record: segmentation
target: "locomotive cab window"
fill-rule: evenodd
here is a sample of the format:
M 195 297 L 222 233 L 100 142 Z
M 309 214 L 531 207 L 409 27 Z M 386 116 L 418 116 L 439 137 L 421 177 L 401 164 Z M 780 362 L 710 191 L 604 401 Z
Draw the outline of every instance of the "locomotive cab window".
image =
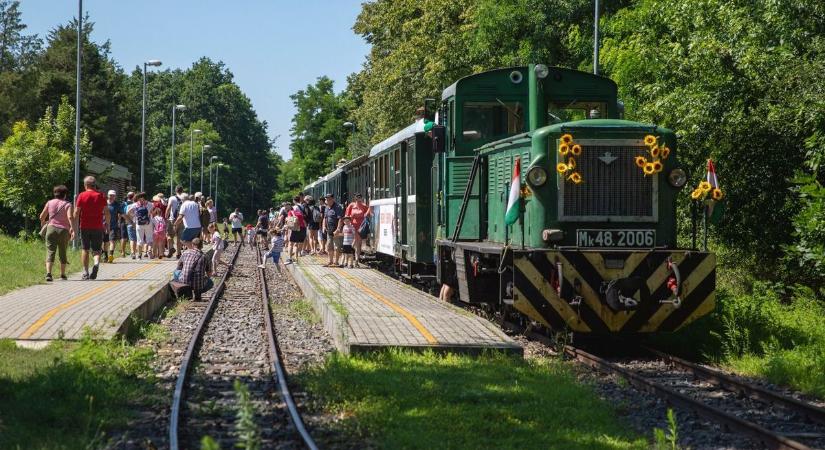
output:
M 595 118 L 608 118 L 607 111 L 607 105 L 605 102 L 587 101 L 580 101 L 575 100 L 571 101 L 552 101 L 548 103 L 547 114 L 548 112 L 548 123 L 557 123 Z
M 468 101 L 463 103 L 462 136 L 465 141 L 485 141 L 525 132 L 525 117 L 523 105 L 519 102 L 487 101 Z

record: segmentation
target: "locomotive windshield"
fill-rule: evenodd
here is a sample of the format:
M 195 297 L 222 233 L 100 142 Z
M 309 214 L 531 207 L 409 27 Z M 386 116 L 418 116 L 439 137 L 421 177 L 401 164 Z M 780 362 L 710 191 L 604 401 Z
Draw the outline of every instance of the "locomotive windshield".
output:
M 462 127 L 464 139 L 468 141 L 487 141 L 525 132 L 524 106 L 519 102 L 506 102 L 498 100 L 496 101 L 468 101 L 463 103 L 463 112 Z
M 588 101 L 575 101 L 553 102 L 549 102 L 547 110 L 548 116 L 548 123 L 559 123 L 586 119 L 590 117 L 590 112 L 594 110 L 599 111 L 601 119 L 607 117 L 606 111 L 607 111 L 606 103 L 602 102 Z

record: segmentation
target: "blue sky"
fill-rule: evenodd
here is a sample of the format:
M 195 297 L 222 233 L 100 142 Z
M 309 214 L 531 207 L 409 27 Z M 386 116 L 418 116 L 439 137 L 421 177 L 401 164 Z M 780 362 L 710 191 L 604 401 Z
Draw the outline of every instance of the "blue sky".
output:
M 202 55 L 224 62 L 235 76 L 235 80 L 250 98 L 260 118 L 268 122 L 270 138 L 280 134 L 276 149 L 286 158 L 290 157 L 288 148 L 290 121 L 294 111 L 289 96 L 322 75 L 331 76 L 338 91 L 345 87 L 347 75 L 360 69 L 369 47 L 351 30 L 362 0 L 301 0 L 295 1 L 273 0 L 84 0 L 83 6 L 95 24 L 93 39 L 98 42 L 110 40 L 114 59 L 128 72 L 148 59 L 161 59 L 164 68 L 187 68 Z M 51 28 L 68 21 L 77 14 L 77 0 L 21 0 L 21 11 L 29 32 L 44 37 Z

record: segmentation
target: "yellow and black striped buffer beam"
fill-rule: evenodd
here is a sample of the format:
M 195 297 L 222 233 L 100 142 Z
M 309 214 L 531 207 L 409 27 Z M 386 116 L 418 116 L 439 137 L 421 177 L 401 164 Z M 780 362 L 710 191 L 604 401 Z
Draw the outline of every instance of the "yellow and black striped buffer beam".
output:
M 677 250 L 656 250 L 650 251 L 609 252 L 587 251 L 556 251 L 515 253 L 514 258 L 514 308 L 553 329 L 567 328 L 575 332 L 601 334 L 624 333 L 647 333 L 657 331 L 673 331 L 712 311 L 715 306 L 715 257 L 712 253 Z M 638 301 L 638 306 L 631 310 L 613 310 L 605 300 L 604 288 L 610 281 L 623 278 L 640 280 L 641 287 L 631 296 Z M 668 258 L 675 263 L 681 276 L 680 295 L 681 302 L 678 306 L 668 302 L 674 296 L 666 283 L 673 274 L 667 265 Z M 560 293 L 556 288 L 561 283 Z

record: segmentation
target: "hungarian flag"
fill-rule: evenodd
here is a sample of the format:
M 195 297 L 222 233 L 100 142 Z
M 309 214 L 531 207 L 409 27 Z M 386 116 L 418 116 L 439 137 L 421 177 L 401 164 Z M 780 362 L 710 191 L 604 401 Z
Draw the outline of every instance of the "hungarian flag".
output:
M 516 158 L 513 172 L 505 217 L 505 224 L 510 225 L 516 222 L 519 217 L 519 201 L 521 185 L 520 180 L 520 158 Z
M 718 180 L 715 169 L 712 159 L 708 159 L 707 164 L 707 181 L 711 186 L 712 189 L 720 189 L 719 186 Z

